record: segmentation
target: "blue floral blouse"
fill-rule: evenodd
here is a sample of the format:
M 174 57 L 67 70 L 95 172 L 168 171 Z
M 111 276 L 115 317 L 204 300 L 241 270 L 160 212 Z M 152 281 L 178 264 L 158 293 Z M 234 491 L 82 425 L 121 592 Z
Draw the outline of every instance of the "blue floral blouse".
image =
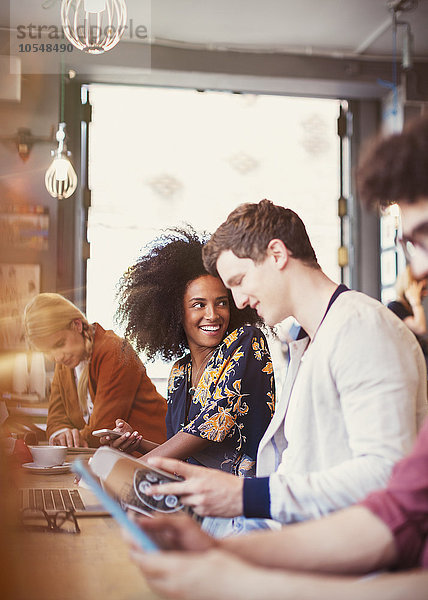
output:
M 191 378 L 191 359 L 189 353 L 174 364 L 170 374 L 168 384 L 168 407 L 166 419 L 168 439 L 180 431 L 219 443 L 212 445 L 190 458 L 189 462 L 223 470 L 242 476 L 254 476 L 257 451 L 259 443 L 273 415 L 275 404 L 275 387 L 272 361 L 265 336 L 259 329 L 251 326 L 244 326 L 230 333 L 217 347 L 208 362 L 193 396 L 188 395 L 189 382 Z

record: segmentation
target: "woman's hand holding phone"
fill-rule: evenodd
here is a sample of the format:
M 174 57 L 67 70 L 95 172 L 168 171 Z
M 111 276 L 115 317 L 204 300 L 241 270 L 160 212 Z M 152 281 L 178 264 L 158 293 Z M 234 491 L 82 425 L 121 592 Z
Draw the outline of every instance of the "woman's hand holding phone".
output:
M 112 435 L 105 435 L 100 438 L 100 445 L 108 445 L 113 448 L 129 453 L 136 451 L 138 451 L 142 436 L 130 426 L 127 422 L 122 419 L 116 419 L 116 426 L 113 431 L 121 436 L 116 439 L 112 439 Z

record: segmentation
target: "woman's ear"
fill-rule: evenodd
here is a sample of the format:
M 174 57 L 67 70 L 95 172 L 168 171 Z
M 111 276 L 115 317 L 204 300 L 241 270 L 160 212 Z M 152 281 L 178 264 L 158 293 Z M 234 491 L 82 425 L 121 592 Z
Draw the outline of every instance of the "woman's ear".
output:
M 79 333 L 82 333 L 83 329 L 83 324 L 81 320 L 82 319 L 76 319 L 72 321 L 72 328 Z

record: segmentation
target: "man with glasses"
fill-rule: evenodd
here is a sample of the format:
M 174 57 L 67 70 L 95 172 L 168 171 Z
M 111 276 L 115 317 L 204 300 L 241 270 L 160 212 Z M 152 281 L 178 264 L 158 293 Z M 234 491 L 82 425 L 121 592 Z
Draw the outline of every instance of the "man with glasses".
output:
M 417 225 L 410 235 L 410 237 L 403 235 L 398 240 L 403 250 L 407 261 L 412 264 L 412 271 L 418 273 L 426 273 L 425 261 L 428 256 L 428 249 L 427 245 L 428 241 L 428 222 L 424 222 Z M 411 209 L 406 206 L 402 212 L 405 216 L 401 218 L 403 219 L 417 207 L 414 204 Z M 415 203 L 420 207 L 421 203 Z
M 411 123 L 401 134 L 393 135 L 386 139 L 375 142 L 374 146 L 368 148 L 360 163 L 359 174 L 359 193 L 365 205 L 386 207 L 392 204 L 398 204 L 401 212 L 401 231 L 399 239 L 407 260 L 411 265 L 413 274 L 416 279 L 421 279 L 428 275 L 428 117 L 423 117 Z
M 151 586 L 167 597 L 206 600 L 220 597 L 233 600 L 267 597 L 271 600 L 304 599 L 331 600 L 342 598 L 364 600 L 400 599 L 426 600 L 428 587 L 428 423 L 426 419 L 411 454 L 396 465 L 386 489 L 371 494 L 359 504 L 318 520 L 288 526 L 279 531 L 253 533 L 246 536 L 214 541 L 186 518 L 149 520 L 143 526 L 165 549 L 177 551 L 148 555 L 135 551 L 133 555 Z M 360 195 L 367 205 L 398 203 L 401 209 L 404 241 L 416 277 L 428 276 L 428 118 L 423 118 L 410 125 L 400 134 L 376 142 L 362 161 L 358 176 Z M 365 573 L 381 570 L 379 577 L 362 577 Z

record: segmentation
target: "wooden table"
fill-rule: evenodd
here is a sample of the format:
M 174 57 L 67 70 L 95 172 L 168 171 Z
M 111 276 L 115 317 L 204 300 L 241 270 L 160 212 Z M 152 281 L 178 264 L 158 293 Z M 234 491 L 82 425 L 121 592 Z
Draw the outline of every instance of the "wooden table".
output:
M 13 600 L 154 600 L 160 598 L 150 591 L 138 568 L 129 560 L 127 544 L 123 540 L 119 527 L 112 517 L 82 517 L 78 520 L 81 534 L 71 534 L 28 532 L 19 533 L 18 540 L 22 576 L 19 581 L 17 593 Z M 50 488 L 73 487 L 74 474 L 70 473 L 59 475 L 40 475 L 24 473 L 21 482 L 22 487 L 45 487 Z M 74 460 L 78 455 L 69 456 L 66 461 Z

